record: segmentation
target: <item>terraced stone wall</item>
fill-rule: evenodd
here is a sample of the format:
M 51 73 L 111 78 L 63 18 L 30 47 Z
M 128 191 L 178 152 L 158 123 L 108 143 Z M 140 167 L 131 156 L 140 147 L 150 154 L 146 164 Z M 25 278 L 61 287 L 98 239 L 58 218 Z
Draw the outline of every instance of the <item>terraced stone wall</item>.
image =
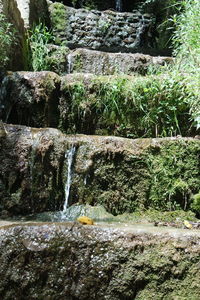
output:
M 117 13 L 111 10 L 102 12 L 98 11 L 91 11 L 83 9 L 76 9 L 62 5 L 62 4 L 55 3 L 50 6 L 50 15 L 54 33 L 57 39 L 57 42 L 66 42 L 69 48 L 76 48 L 80 47 L 98 50 L 114 52 L 120 51 L 123 52 L 143 52 L 149 53 L 153 52 L 153 39 L 152 32 L 154 24 L 154 17 L 148 14 L 142 14 L 138 11 L 131 13 Z M 62 20 L 58 25 L 58 15 L 59 13 Z

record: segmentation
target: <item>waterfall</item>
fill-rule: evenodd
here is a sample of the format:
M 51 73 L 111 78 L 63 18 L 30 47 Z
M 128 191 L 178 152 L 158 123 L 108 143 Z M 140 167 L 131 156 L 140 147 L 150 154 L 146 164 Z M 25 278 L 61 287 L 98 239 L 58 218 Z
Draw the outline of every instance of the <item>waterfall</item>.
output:
M 75 154 L 76 148 L 77 147 L 73 146 L 65 153 L 65 155 L 67 166 L 67 178 L 65 186 L 65 200 L 62 213 L 64 215 L 66 211 L 68 206 L 68 202 L 70 193 L 71 182 L 72 178 L 72 169 L 73 159 Z
M 122 10 L 122 0 L 115 0 L 115 7 L 116 11 L 121 12 Z
M 72 54 L 69 53 L 67 57 L 67 72 L 68 74 L 72 73 L 73 69 L 73 67 Z
M 141 15 L 141 19 L 139 23 L 139 27 L 136 33 L 136 37 L 135 46 L 136 44 L 138 48 L 139 47 L 141 43 L 141 37 L 144 31 L 146 25 L 145 24 L 145 19 L 143 15 Z

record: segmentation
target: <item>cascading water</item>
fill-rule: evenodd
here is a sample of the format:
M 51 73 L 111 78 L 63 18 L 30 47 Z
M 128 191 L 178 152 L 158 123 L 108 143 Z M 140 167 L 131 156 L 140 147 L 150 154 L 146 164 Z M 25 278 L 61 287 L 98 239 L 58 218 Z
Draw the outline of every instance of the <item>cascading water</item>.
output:
M 116 11 L 121 12 L 122 12 L 122 0 L 115 0 L 115 7 Z
M 73 69 L 73 66 L 72 55 L 69 53 L 67 57 L 67 65 L 68 63 L 67 68 L 67 72 L 68 74 L 72 73 Z
M 143 33 L 145 29 L 146 24 L 145 23 L 145 19 L 143 15 L 141 15 L 140 24 L 138 29 L 136 33 L 136 37 L 135 46 L 139 47 L 141 44 L 141 38 Z
M 74 156 L 76 151 L 76 147 L 74 146 L 72 146 L 65 154 L 65 156 L 67 164 L 67 180 L 65 186 L 65 200 L 62 213 L 62 218 L 66 217 L 65 216 L 66 210 L 67 212 L 68 203 L 70 192 L 71 183 L 72 179 L 72 167 Z

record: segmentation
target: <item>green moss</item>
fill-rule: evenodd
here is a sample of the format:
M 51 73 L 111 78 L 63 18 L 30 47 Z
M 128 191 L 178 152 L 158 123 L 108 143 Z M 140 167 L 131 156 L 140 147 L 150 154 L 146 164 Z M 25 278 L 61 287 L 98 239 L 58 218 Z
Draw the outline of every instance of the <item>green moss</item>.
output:
M 200 183 L 200 171 L 198 161 L 199 161 L 200 149 L 198 141 L 190 141 L 178 140 L 171 143 L 164 143 L 160 148 L 155 151 L 153 148 L 148 154 L 147 161 L 151 176 L 151 186 L 149 194 L 149 202 L 151 206 L 160 209 L 173 210 L 179 208 L 186 209 L 190 207 L 192 195 L 198 192 Z
M 61 3 L 56 2 L 54 3 L 53 3 L 49 6 L 51 23 L 53 30 L 53 32 L 56 38 L 55 40 L 56 44 L 60 44 L 62 41 L 62 36 L 64 36 L 67 28 L 67 11 L 66 6 Z
M 127 159 L 124 155 L 119 153 L 115 155 L 111 153 L 103 153 L 100 155 L 96 154 L 93 158 L 93 164 L 87 174 L 86 186 L 83 179 L 82 184 L 78 175 L 74 180 L 71 189 L 73 199 L 77 197 L 74 195 L 80 195 L 82 201 L 94 205 L 103 205 L 107 211 L 115 215 L 125 212 L 131 212 L 137 209 L 143 209 L 146 204 L 147 195 L 149 187 L 148 171 L 144 161 L 139 157 L 131 157 Z M 92 187 L 92 194 L 91 191 L 91 185 Z
M 63 45 L 62 45 L 57 48 L 55 48 L 53 47 L 49 49 L 49 53 L 47 58 L 46 58 L 48 66 L 49 66 L 49 70 L 57 73 L 58 74 L 62 74 L 66 73 L 66 69 L 67 55 L 69 51 L 69 48 Z
M 73 70 L 77 72 L 81 72 L 83 67 L 83 63 L 81 55 L 77 55 L 75 59 L 75 61 L 73 65 Z
M 83 157 L 84 148 L 82 147 L 78 150 L 77 157 L 82 156 L 76 162 L 76 170 L 78 171 L 74 176 L 71 191 L 71 198 L 73 202 L 86 203 L 93 205 L 101 205 L 114 215 L 136 212 L 136 215 L 132 218 L 137 218 L 137 211 L 139 214 L 139 218 L 144 218 L 148 220 L 155 220 L 160 218 L 164 221 L 174 221 L 178 216 L 179 212 L 182 219 L 189 219 L 195 216 L 190 212 L 185 215 L 182 211 L 186 211 L 192 209 L 192 195 L 198 193 L 199 189 L 200 181 L 199 154 L 200 156 L 200 141 L 192 139 L 171 139 L 150 141 L 150 139 L 136 140 L 140 150 L 134 154 L 129 152 L 127 147 L 127 153 L 124 149 L 118 148 L 117 142 L 110 146 L 108 151 L 104 151 L 101 144 L 91 149 L 85 150 L 85 156 Z M 157 210 L 162 211 L 175 212 L 162 217 L 153 213 Z M 84 170 L 82 165 L 84 160 Z M 152 211 L 148 209 L 155 209 Z

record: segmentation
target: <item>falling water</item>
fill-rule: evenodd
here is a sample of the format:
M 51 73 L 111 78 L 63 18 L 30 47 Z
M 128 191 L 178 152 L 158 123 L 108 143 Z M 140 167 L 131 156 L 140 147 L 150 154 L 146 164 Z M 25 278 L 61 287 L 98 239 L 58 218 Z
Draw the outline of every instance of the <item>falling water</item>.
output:
M 67 57 L 67 64 L 68 62 L 67 68 L 67 72 L 68 74 L 72 73 L 73 69 L 73 67 L 72 54 L 69 53 Z
M 122 0 L 115 0 L 115 7 L 116 11 L 121 12 L 122 10 Z
M 73 146 L 65 153 L 65 157 L 67 162 L 67 180 L 65 186 L 65 200 L 63 208 L 62 215 L 64 216 L 68 206 L 68 202 L 70 193 L 71 182 L 72 178 L 72 168 L 73 160 L 76 149 L 76 148 L 77 147 Z
M 143 33 L 145 29 L 145 19 L 143 15 L 141 17 L 140 23 L 138 29 L 136 33 L 136 39 L 135 43 L 137 47 L 139 47 L 141 43 L 141 38 Z

